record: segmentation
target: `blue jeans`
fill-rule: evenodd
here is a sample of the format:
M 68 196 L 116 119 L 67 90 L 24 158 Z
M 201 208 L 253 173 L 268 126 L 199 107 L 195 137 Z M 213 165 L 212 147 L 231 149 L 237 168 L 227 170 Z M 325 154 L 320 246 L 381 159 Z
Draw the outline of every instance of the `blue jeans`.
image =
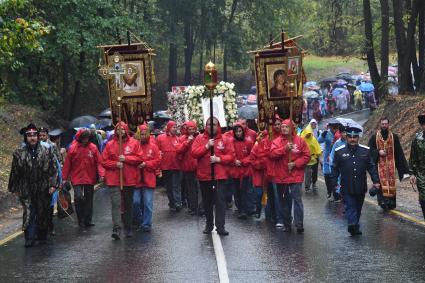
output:
M 280 202 L 279 201 L 279 195 L 277 189 L 276 183 L 272 182 L 269 182 L 268 185 L 267 197 L 266 215 L 266 219 L 268 219 L 272 221 L 276 221 L 276 223 L 283 223 L 283 219 Z
M 169 207 L 172 208 L 179 207 L 182 205 L 181 198 L 181 183 L 182 175 L 180 171 L 176 170 L 165 170 L 163 171 L 162 171 L 164 182 L 167 192 L 167 194 L 169 202 Z
M 142 188 L 138 188 L 134 190 L 133 197 L 133 206 L 135 211 L 135 215 L 138 216 L 139 221 L 141 226 L 146 226 L 151 227 L 152 225 L 153 206 L 154 188 L 144 187 Z M 141 200 L 143 200 L 143 210 L 142 212 L 141 205 Z
M 365 196 L 364 194 L 358 195 L 344 194 L 343 197 L 344 200 L 345 214 L 349 226 L 355 225 L 358 229 L 359 227 L 359 222 L 362 208 Z

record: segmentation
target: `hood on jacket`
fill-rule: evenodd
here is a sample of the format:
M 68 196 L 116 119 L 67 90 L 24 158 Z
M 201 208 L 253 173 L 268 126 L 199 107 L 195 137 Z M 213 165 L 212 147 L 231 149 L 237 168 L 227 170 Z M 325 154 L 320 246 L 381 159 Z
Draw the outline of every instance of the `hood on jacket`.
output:
M 142 140 L 141 139 L 142 132 L 147 132 L 150 136 L 150 130 L 149 126 L 145 123 L 143 124 L 138 126 L 137 131 L 135 136 L 138 140 Z M 149 143 L 150 139 L 149 137 L 146 142 L 147 143 Z
M 286 119 L 282 121 L 282 125 L 286 125 L 291 128 L 292 126 L 292 135 L 295 136 L 297 135 L 296 130 L 296 126 L 290 119 Z
M 186 121 L 184 124 L 188 127 L 192 127 L 196 129 L 197 127 L 197 125 L 195 121 Z
M 75 136 L 75 140 L 79 143 L 81 143 L 83 139 L 87 138 L 91 138 L 90 137 L 91 134 L 89 130 L 85 128 L 82 128 L 78 130 Z
M 219 122 L 218 118 L 214 117 L 212 118 L 217 121 L 217 131 L 215 136 L 213 137 L 216 138 L 221 137 L 222 134 L 220 122 Z M 205 124 L 205 128 L 204 129 L 206 134 L 208 135 L 207 127 L 209 127 L 209 125 L 208 125 L 211 118 L 208 118 Z
M 246 133 L 241 123 L 239 122 L 238 122 L 234 124 L 232 129 L 233 135 L 234 138 L 239 141 L 243 141 L 245 138 Z M 242 130 L 242 137 L 240 138 L 237 137 L 236 132 L 236 130 L 239 128 L 243 129 Z
M 120 127 L 124 129 L 125 133 L 125 138 L 128 138 L 129 136 L 129 130 L 128 126 L 125 122 L 121 121 L 120 123 L 119 121 L 115 127 L 114 132 L 114 137 L 118 139 L 118 135 L 116 134 L 118 127 Z
M 170 134 L 170 132 L 171 128 L 175 126 L 176 124 L 176 122 L 172 120 L 168 121 L 168 122 L 166 126 L 166 133 L 169 134 Z

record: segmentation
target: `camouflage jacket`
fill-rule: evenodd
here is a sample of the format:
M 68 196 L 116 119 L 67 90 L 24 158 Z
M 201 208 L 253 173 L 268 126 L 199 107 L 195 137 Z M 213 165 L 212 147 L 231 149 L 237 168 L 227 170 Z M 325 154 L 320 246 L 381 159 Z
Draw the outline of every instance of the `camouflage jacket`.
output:
M 8 190 L 13 193 L 18 193 L 21 198 L 36 197 L 42 192 L 48 191 L 50 187 L 55 187 L 57 180 L 57 169 L 54 163 L 55 158 L 53 152 L 49 149 L 38 144 L 33 158 L 29 146 L 25 146 L 14 151 L 13 155 L 12 166 L 9 179 Z
M 425 132 L 421 132 L 417 133 L 415 138 L 412 142 L 411 146 L 411 150 L 409 162 L 409 166 L 412 172 L 412 174 L 416 176 L 417 180 L 417 185 L 419 192 L 419 196 L 421 200 L 425 200 Z

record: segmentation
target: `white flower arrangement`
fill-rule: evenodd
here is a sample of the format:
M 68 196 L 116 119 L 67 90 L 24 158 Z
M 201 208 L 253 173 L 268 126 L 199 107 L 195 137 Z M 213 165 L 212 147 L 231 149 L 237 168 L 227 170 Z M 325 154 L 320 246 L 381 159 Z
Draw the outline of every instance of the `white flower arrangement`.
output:
M 196 120 L 198 127 L 202 128 L 204 124 L 203 118 L 202 103 L 202 97 L 208 97 L 208 93 L 206 90 L 205 86 L 189 86 L 184 93 L 185 101 L 182 105 L 187 104 L 187 111 L 189 116 L 189 120 Z M 238 118 L 238 114 L 236 100 L 236 93 L 234 90 L 235 84 L 222 81 L 221 80 L 214 90 L 214 96 L 223 96 L 224 109 L 226 113 L 225 117 L 228 126 L 232 126 Z

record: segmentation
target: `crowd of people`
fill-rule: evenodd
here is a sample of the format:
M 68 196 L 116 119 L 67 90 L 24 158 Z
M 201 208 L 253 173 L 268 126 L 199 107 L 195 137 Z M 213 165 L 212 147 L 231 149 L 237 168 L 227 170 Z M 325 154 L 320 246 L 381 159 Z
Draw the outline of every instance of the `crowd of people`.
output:
M 240 119 L 229 131 L 224 132 L 217 118 L 207 119 L 204 129 L 199 132 L 195 122 L 187 121 L 179 127 L 174 121 L 168 121 L 164 133 L 156 137 L 151 135 L 149 125 L 139 125 L 136 132 L 132 133 L 124 122 L 118 122 L 113 133 L 105 143 L 97 142 L 96 132 L 85 128 L 79 129 L 64 158 L 58 144 L 50 141 L 47 129 L 31 124 L 21 130 L 25 142 L 14 152 L 8 190 L 18 196 L 24 209 L 23 228 L 25 232 L 25 247 L 32 247 L 37 241 L 44 244 L 49 234 L 54 235 L 52 218 L 55 193 L 69 182 L 74 190 L 75 208 L 79 226 L 84 229 L 95 225 L 92 221 L 94 185 L 103 181 L 110 193 L 112 224 L 112 239 L 119 240 L 123 231 L 125 237 L 132 237 L 134 228 L 150 233 L 153 224 L 154 200 L 158 177 L 161 177 L 167 193 L 169 210 L 177 213 L 186 208 L 189 215 L 205 215 L 206 222 L 203 233 L 210 234 L 215 227 L 219 235 L 229 235 L 225 227 L 226 211 L 235 207 L 237 218 L 243 221 L 252 216 L 260 219 L 264 212 L 266 221 L 270 221 L 279 229 L 289 233 L 295 227 L 297 233 L 304 233 L 303 186 L 306 193 L 317 191 L 318 170 L 322 168 L 329 200 L 343 202 L 348 223 L 348 231 L 352 236 L 361 235 L 359 222 L 363 201 L 368 190 L 366 171 L 370 174 L 373 184 L 370 194 L 378 194 L 378 202 L 385 209 L 395 208 L 395 172 L 388 169 L 393 165 L 397 168 L 400 178 L 410 176 L 411 183 L 417 185 L 420 192 L 420 203 L 425 214 L 425 113 L 418 117 L 422 130 L 412 143 L 412 151 L 409 165 L 404 157 L 397 136 L 390 131 L 388 118 L 381 118 L 381 129 L 371 138 L 370 147 L 359 144 L 359 136 L 362 129 L 354 125 L 344 125 L 330 121 L 325 131 L 318 131 L 318 122 L 314 119 L 297 135 L 297 125 L 288 119 L 275 118 L 271 131 L 255 132 L 248 127 L 246 120 Z

